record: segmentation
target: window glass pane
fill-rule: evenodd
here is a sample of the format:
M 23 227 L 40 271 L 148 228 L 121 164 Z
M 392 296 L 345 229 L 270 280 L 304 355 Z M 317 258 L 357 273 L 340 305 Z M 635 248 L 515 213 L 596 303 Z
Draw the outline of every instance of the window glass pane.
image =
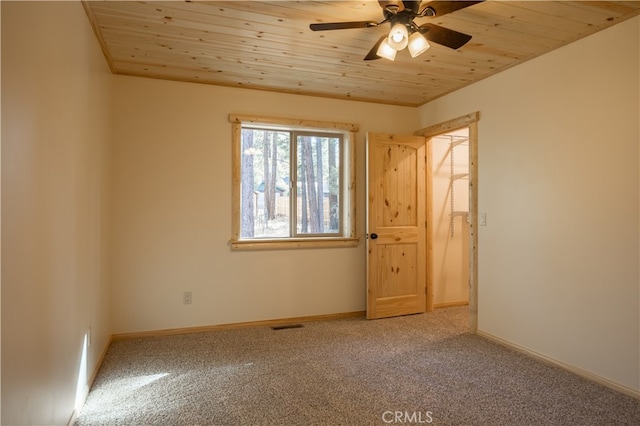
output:
M 296 146 L 296 162 L 297 174 L 296 197 L 296 233 L 301 234 L 337 234 L 341 233 L 340 218 L 340 141 L 339 137 L 307 135 L 297 135 Z
M 285 131 L 243 128 L 241 146 L 241 238 L 279 238 L 291 236 L 290 229 L 290 205 L 289 201 L 290 161 L 290 133 Z

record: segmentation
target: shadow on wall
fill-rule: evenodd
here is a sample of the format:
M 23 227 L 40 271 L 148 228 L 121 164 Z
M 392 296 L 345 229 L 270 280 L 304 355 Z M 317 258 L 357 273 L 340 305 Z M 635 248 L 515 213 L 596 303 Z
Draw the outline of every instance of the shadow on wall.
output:
M 434 226 L 433 237 L 433 257 L 434 307 L 440 307 L 468 303 L 469 291 L 468 287 L 469 279 L 469 228 L 468 223 L 469 199 L 469 128 L 464 128 L 432 138 L 432 173 L 433 197 L 432 201 Z

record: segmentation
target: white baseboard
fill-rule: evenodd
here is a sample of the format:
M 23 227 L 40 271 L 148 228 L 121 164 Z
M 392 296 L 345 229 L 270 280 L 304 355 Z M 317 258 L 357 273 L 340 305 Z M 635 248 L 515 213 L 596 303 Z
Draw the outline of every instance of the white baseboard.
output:
M 477 334 L 482 337 L 506 347 L 528 355 L 538 360 L 563 369 L 576 375 L 609 388 L 613 390 L 640 400 L 640 391 L 620 384 L 586 370 L 580 368 L 560 361 L 530 349 L 485 332 L 478 330 Z

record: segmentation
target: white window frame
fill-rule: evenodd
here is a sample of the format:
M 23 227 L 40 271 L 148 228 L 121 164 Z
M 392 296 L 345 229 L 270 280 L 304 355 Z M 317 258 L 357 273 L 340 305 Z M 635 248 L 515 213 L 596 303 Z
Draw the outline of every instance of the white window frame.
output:
M 355 247 L 360 243 L 356 236 L 355 151 L 355 140 L 359 128 L 358 124 L 270 117 L 229 114 L 229 120 L 232 126 L 232 236 L 230 242 L 231 250 L 255 250 L 340 247 Z M 241 143 L 242 125 L 249 127 L 258 127 L 281 128 L 301 132 L 313 131 L 311 132 L 341 133 L 343 137 L 344 148 L 341 159 L 343 187 L 341 211 L 342 223 L 342 234 L 338 236 L 316 236 L 273 238 L 241 238 Z

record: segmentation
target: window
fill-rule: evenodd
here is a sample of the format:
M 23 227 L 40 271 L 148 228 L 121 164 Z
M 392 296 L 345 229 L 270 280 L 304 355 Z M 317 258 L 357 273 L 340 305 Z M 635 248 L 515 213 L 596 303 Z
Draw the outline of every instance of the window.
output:
M 358 126 L 344 123 L 332 123 L 230 115 L 233 129 L 233 233 L 231 244 L 233 249 L 253 249 L 354 246 L 358 244 L 355 233 L 354 139 Z

